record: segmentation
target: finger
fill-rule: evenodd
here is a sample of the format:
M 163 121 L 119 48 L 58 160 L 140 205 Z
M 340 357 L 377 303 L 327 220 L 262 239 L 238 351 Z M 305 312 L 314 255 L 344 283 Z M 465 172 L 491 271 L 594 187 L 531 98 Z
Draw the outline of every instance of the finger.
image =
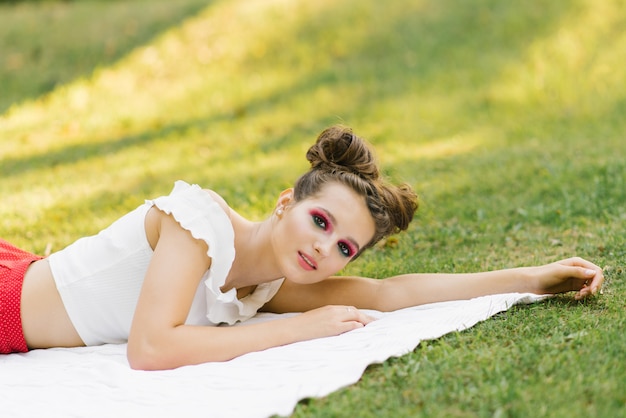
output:
M 578 274 L 573 274 L 571 276 L 582 280 L 581 287 L 582 295 L 587 296 L 591 294 L 594 294 L 599 291 L 604 280 L 603 272 L 601 268 L 593 263 L 579 257 L 574 257 L 569 259 L 563 260 L 563 264 L 578 268 Z
M 346 306 L 347 319 L 352 321 L 356 321 L 364 325 L 366 325 L 376 319 L 364 313 L 352 306 Z
M 359 312 L 359 316 L 358 320 L 365 325 L 366 325 L 376 320 L 377 319 L 360 311 L 357 312 Z
M 341 329 L 340 334 L 341 334 L 365 327 L 366 326 L 362 323 L 358 321 L 346 321 L 341 324 Z
M 604 281 L 604 275 L 602 269 L 598 269 L 591 282 L 590 285 L 591 290 L 593 294 L 594 294 L 601 290 L 601 287 Z
M 604 280 L 603 271 L 599 267 L 593 266 L 596 268 L 584 268 L 584 272 L 582 273 L 584 277 L 584 281 L 582 290 L 585 295 L 595 294 L 600 288 Z
M 589 261 L 579 257 L 574 257 L 560 261 L 561 264 L 576 267 L 581 267 L 587 269 L 596 271 L 601 273 L 602 269 L 599 266 Z
M 576 299 L 579 300 L 597 293 L 601 286 L 604 280 L 604 276 L 601 270 L 597 271 L 593 269 L 583 268 L 578 268 L 579 274 L 574 276 L 579 284 L 579 290 L 575 296 Z

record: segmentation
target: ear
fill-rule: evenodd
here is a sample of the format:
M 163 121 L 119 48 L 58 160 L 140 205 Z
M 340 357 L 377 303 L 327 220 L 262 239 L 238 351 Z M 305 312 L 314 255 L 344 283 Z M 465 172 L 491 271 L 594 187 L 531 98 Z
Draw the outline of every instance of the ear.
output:
M 290 205 L 290 204 L 294 202 L 294 190 L 293 188 L 289 188 L 287 189 L 286 189 L 281 192 L 277 201 L 277 207 L 286 207 Z

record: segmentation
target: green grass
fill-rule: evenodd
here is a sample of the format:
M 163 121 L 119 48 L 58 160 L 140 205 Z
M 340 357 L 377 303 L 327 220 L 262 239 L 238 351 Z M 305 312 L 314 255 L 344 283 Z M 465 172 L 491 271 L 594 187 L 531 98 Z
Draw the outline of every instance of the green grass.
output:
M 331 123 L 346 123 L 375 144 L 387 175 L 411 183 L 421 195 L 422 206 L 410 231 L 384 243 L 348 267 L 346 273 L 380 277 L 410 271 L 464 272 L 543 263 L 572 255 L 587 257 L 606 269 L 607 282 L 602 297 L 576 304 L 567 296 L 536 305 L 515 308 L 466 331 L 421 344 L 413 353 L 369 368 L 359 383 L 322 399 L 301 402 L 294 416 L 461 417 L 618 417 L 626 412 L 625 260 L 626 210 L 626 12 L 624 0 L 528 2 L 474 1 L 266 1 L 88 1 L 0 4 L 0 136 L 0 236 L 35 252 L 59 249 L 86 233 L 91 235 L 147 198 L 168 193 L 177 178 L 215 189 L 245 215 L 259 220 L 270 212 L 279 191 L 289 186 L 306 167 L 304 153 L 319 131 Z

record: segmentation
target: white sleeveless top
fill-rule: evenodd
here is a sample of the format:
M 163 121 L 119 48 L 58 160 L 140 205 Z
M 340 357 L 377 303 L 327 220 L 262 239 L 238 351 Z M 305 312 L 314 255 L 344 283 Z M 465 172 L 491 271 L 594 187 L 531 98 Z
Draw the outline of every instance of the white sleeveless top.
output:
M 70 319 L 84 343 L 89 346 L 107 343 L 122 343 L 127 341 L 133 316 L 146 271 L 153 253 L 146 236 L 144 223 L 147 212 L 153 206 L 174 217 L 177 222 L 195 238 L 203 240 L 208 246 L 208 254 L 212 260 L 211 267 L 204 275 L 196 292 L 186 323 L 190 325 L 206 325 L 233 324 L 250 318 L 276 294 L 282 283 L 282 279 L 258 285 L 252 293 L 239 300 L 235 288 L 223 293 L 220 289 L 224 284 L 235 256 L 234 243 L 234 232 L 229 218 L 220 205 L 205 191 L 197 185 L 190 185 L 182 181 L 177 181 L 171 195 L 149 200 L 96 235 L 80 239 L 64 249 L 49 256 L 49 262 L 53 276 Z

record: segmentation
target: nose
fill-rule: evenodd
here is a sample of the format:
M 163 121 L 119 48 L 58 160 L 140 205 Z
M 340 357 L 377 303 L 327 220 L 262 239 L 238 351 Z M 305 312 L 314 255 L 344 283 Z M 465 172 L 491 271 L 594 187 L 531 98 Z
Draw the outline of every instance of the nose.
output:
M 323 257 L 327 257 L 329 255 L 331 243 L 330 240 L 321 241 L 319 240 L 315 242 L 313 247 L 316 253 Z

